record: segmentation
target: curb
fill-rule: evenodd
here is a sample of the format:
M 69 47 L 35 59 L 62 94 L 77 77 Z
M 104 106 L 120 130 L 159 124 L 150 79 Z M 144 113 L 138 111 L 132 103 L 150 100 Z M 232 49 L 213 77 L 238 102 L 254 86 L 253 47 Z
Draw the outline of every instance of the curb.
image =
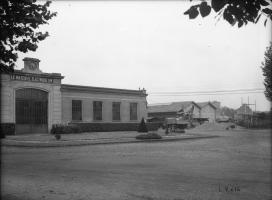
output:
M 119 140 L 99 141 L 86 141 L 82 140 L 78 141 L 54 141 L 54 143 L 43 142 L 39 142 L 19 141 L 10 141 L 12 140 L 6 141 L 1 141 L 1 146 L 12 147 L 22 147 L 37 148 L 58 147 L 78 146 L 97 145 L 106 145 L 119 144 L 140 143 L 150 143 L 157 142 L 155 143 L 164 142 L 172 142 L 186 140 L 205 139 L 219 137 L 221 136 L 215 136 L 209 135 L 211 136 L 199 136 L 183 138 L 169 138 L 157 139 L 137 140 Z

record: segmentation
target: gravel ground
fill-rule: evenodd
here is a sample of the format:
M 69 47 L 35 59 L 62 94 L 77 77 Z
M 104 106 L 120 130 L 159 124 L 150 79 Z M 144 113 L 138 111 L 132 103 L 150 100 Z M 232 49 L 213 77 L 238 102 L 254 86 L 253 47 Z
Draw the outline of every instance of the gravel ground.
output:
M 257 130 L 253 131 L 243 130 L 236 130 L 228 131 L 222 130 L 211 132 L 222 137 L 200 140 L 189 140 L 166 143 L 147 143 L 125 144 L 48 148 L 37 149 L 31 148 L 2 147 L 2 162 L 1 191 L 2 199 L 26 200 L 39 199 L 113 199 L 158 200 L 162 199 L 177 200 L 217 199 L 224 200 L 233 199 L 237 200 L 258 199 L 271 199 L 271 135 L 270 130 Z M 208 131 L 203 131 L 199 134 L 212 134 Z

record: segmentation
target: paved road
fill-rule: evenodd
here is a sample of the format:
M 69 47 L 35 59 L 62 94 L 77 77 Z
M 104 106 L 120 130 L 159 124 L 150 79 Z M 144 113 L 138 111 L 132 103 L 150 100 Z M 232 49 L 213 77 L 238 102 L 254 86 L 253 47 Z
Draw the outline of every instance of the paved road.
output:
M 149 143 L 69 147 L 47 148 L 24 148 L 2 147 L 2 183 L 1 194 L 4 199 L 24 200 L 29 199 L 90 199 L 99 200 L 105 199 L 160 200 L 178 200 L 219 199 L 224 200 L 235 199 L 239 200 L 258 199 L 267 200 L 271 199 L 271 136 L 270 131 L 236 131 L 212 132 L 222 137 L 206 139 L 161 143 Z

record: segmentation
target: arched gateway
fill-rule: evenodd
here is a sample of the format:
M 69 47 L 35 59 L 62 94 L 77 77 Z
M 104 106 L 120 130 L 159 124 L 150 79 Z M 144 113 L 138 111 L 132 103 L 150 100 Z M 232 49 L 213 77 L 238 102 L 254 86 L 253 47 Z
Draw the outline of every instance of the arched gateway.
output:
M 20 89 L 16 90 L 16 102 L 15 107 L 16 119 L 16 133 L 18 134 L 31 133 L 44 133 L 48 132 L 48 92 L 37 89 L 31 88 L 23 88 L 25 89 Z
M 24 68 L 20 70 L 15 70 L 12 72 L 5 72 L 0 74 L 1 78 L 0 80 L 1 84 L 1 119 L 0 125 L 1 130 L 4 130 L 5 134 L 21 134 L 44 133 L 49 133 L 50 130 L 53 124 L 58 124 L 62 122 L 62 112 L 61 81 L 64 77 L 57 73 L 45 73 L 40 70 L 39 65 L 40 60 L 33 58 L 24 58 Z

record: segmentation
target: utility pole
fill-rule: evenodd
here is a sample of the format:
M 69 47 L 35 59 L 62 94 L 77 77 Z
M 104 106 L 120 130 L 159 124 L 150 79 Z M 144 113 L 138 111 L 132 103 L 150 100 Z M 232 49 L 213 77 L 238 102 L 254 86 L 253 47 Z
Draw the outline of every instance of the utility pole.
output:
M 250 103 L 249 96 L 248 96 L 247 101 L 248 99 L 247 103 L 244 103 L 243 100 L 242 96 L 241 98 L 241 107 L 245 107 L 242 110 L 241 114 L 242 116 L 241 120 L 243 121 L 244 125 L 246 125 L 248 129 L 253 123 L 253 118 L 254 116 L 253 115 L 255 110 L 255 114 L 256 112 L 256 99 L 254 104 L 253 104 Z M 251 108 L 252 104 L 254 106 L 254 111 Z
M 249 110 L 248 115 L 248 129 L 251 125 L 251 119 L 252 119 L 251 115 L 250 110 Z M 249 99 L 249 95 L 248 97 L 248 101 L 247 105 L 248 109 L 251 109 L 250 108 Z
M 257 127 L 258 120 L 257 119 L 256 106 L 256 99 L 255 102 L 255 118 L 254 122 Z
M 248 113 L 248 118 L 249 116 L 248 123 L 249 128 L 253 123 L 253 119 L 254 111 L 250 112 L 252 113 Z M 254 104 L 250 104 L 249 99 L 249 95 L 248 97 L 248 104 L 246 104 L 249 109 L 251 110 L 251 107 L 249 106 L 254 106 L 255 108 L 255 113 L 256 111 L 256 99 Z
M 246 106 L 247 104 L 246 103 L 242 105 L 244 105 L 244 113 L 243 118 L 245 123 L 248 125 L 246 118 Z

